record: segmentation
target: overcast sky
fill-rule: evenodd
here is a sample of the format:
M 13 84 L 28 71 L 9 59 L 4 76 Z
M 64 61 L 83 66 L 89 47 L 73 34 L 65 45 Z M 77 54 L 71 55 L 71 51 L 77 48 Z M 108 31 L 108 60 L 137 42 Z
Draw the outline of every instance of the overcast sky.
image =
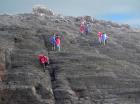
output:
M 6 13 L 11 14 L 24 13 L 24 12 L 28 13 L 32 11 L 32 7 L 35 5 L 39 4 L 44 5 L 53 10 L 61 14 L 66 15 L 74 16 L 89 15 L 98 19 L 109 20 L 121 23 L 127 23 L 131 25 L 140 25 L 140 12 L 139 14 L 140 6 L 140 0 L 0 0 L 0 13 Z

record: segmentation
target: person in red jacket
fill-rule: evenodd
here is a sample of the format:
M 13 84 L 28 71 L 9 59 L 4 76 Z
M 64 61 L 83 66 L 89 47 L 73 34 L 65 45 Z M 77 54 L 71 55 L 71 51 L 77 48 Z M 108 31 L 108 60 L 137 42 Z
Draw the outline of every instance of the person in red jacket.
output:
M 56 39 L 56 46 L 58 50 L 59 52 L 60 50 L 60 45 L 61 41 L 59 36 L 57 36 Z
M 42 54 L 41 55 L 40 53 L 39 58 L 40 63 L 43 67 L 45 73 L 45 69 L 48 64 L 49 64 L 49 58 L 46 56 Z

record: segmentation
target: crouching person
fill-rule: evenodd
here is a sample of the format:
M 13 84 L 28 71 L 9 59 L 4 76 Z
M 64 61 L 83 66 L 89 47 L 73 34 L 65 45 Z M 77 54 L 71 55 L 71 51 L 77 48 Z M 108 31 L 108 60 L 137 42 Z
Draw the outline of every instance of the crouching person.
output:
M 46 56 L 42 54 L 40 56 L 39 54 L 39 59 L 40 63 L 43 67 L 44 73 L 45 71 L 45 69 L 49 63 L 49 58 Z

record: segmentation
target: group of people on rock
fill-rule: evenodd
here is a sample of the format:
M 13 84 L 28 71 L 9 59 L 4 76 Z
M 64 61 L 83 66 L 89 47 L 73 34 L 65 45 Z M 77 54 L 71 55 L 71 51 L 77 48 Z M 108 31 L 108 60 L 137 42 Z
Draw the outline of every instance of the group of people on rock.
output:
M 52 46 L 52 50 L 55 50 L 57 47 L 57 49 L 59 52 L 61 47 L 60 46 L 61 40 L 59 35 L 58 34 L 57 32 L 55 35 L 55 32 L 52 37 L 51 35 L 50 41 Z
M 91 24 L 90 23 L 83 20 L 80 25 L 80 31 L 81 35 L 84 34 L 88 35 L 89 32 L 91 32 Z
M 61 40 L 59 34 L 60 33 L 54 33 L 50 38 L 50 42 L 52 46 L 52 49 L 53 51 L 57 49 L 59 52 L 60 50 L 60 46 Z M 43 66 L 43 69 L 45 73 L 45 69 L 50 62 L 49 61 L 49 57 L 43 54 L 39 54 L 41 55 L 38 55 L 40 64 Z
M 83 19 L 82 20 L 80 24 L 80 32 L 81 34 L 85 34 L 88 35 L 88 33 L 92 31 L 91 28 L 91 24 L 87 22 Z M 101 45 L 103 42 L 103 45 L 106 45 L 107 41 L 108 37 L 109 38 L 107 34 L 106 33 L 98 32 L 97 34 L 99 42 Z
M 107 41 L 108 37 L 109 38 L 107 34 L 105 33 L 99 32 L 97 33 L 99 42 L 101 45 L 103 42 L 103 45 L 106 45 Z
M 52 50 L 55 51 L 55 50 L 60 51 L 61 47 L 60 45 L 61 41 L 59 32 L 55 33 L 52 33 L 54 34 L 50 37 L 50 41 L 52 48 Z M 80 24 L 80 32 L 81 34 L 85 34 L 88 35 L 88 33 L 92 31 L 91 29 L 92 27 L 90 23 L 88 23 L 84 20 L 82 20 Z M 106 45 L 107 41 L 109 37 L 108 38 L 108 34 L 102 32 L 98 32 L 97 34 L 99 43 L 105 45 Z M 40 64 L 43 66 L 44 72 L 46 67 L 49 63 L 49 58 L 43 54 L 40 54 L 39 57 Z

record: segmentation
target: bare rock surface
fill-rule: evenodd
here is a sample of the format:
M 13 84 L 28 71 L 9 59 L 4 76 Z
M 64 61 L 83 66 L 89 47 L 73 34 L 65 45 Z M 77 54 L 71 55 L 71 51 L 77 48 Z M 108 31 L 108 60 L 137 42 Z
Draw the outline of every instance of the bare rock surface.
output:
M 138 29 L 136 30 L 131 28 L 127 25 L 120 25 L 115 23 L 104 21 L 94 20 L 89 16 L 84 17 L 91 23 L 93 28 L 92 32 L 87 35 L 82 35 L 79 33 L 80 17 L 69 17 L 54 15 L 47 15 L 41 16 L 34 14 L 20 14 L 15 16 L 3 15 L 0 16 L 0 104 L 140 104 L 140 37 L 140 33 Z M 62 40 L 61 52 L 51 50 L 50 37 L 53 32 L 64 32 L 61 34 Z M 38 57 L 37 57 L 39 53 L 43 53 L 49 56 L 50 60 L 50 65 L 47 67 L 45 72 L 44 72 L 38 61 Z M 97 33 L 99 31 L 110 33 L 110 37 L 106 46 L 98 44 Z

